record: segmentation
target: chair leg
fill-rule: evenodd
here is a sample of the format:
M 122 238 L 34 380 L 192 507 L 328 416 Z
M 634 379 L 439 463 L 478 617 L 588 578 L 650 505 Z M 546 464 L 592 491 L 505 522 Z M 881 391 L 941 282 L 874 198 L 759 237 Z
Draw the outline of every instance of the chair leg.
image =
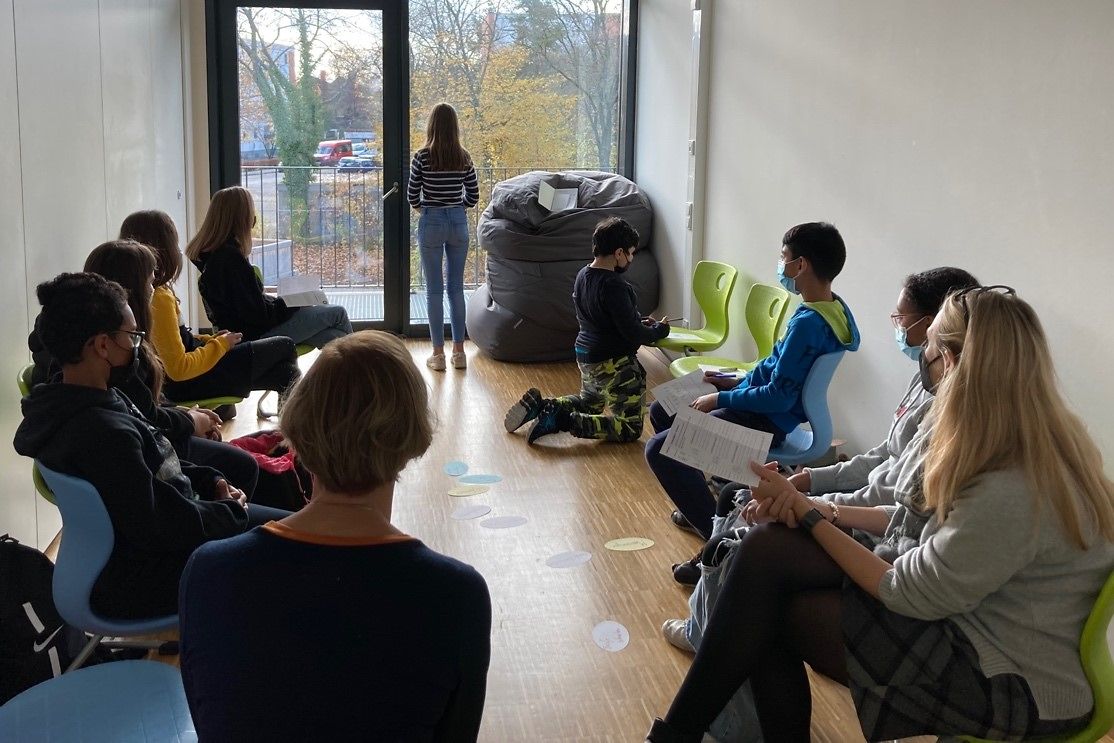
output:
M 257 419 L 270 419 L 278 417 L 278 412 L 271 413 L 264 410 L 263 405 L 264 400 L 272 393 L 272 390 L 266 390 L 260 398 L 257 404 Z
M 106 640 L 104 635 L 90 635 L 88 641 L 64 672 L 65 673 L 81 668 L 98 647 L 104 647 L 113 649 L 134 648 L 152 650 L 157 650 L 160 655 L 177 655 L 179 651 L 179 642 L 172 640 L 115 639 Z
M 64 672 L 65 673 L 75 670 L 81 667 L 96 649 L 102 640 L 104 635 L 92 635 L 86 644 L 69 665 Z

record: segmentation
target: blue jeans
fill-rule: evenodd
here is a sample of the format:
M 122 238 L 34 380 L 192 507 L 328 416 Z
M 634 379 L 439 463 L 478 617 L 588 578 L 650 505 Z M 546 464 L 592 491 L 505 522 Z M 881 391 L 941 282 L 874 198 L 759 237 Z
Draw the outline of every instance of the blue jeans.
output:
M 443 278 L 443 254 L 447 267 L 447 281 L 452 339 L 456 344 L 465 340 L 465 304 L 463 286 L 465 263 L 469 242 L 469 230 L 464 206 L 448 207 L 423 207 L 418 223 L 417 236 L 426 286 L 427 304 L 430 337 L 434 347 L 444 346 L 444 319 L 443 298 L 446 288 Z
M 260 337 L 265 338 L 284 336 L 291 338 L 296 344 L 309 344 L 319 349 L 324 347 L 328 342 L 351 333 L 353 329 L 344 307 L 337 305 L 319 305 L 298 308 L 288 320 L 272 328 Z

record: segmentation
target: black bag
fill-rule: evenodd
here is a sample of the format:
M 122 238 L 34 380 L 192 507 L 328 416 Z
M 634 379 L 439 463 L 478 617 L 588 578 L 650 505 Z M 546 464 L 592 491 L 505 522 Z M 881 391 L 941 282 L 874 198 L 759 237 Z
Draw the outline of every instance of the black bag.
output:
M 85 633 L 63 622 L 54 605 L 52 595 L 53 564 L 42 552 L 21 544 L 6 534 L 0 537 L 0 705 L 38 683 L 61 675 L 86 642 Z

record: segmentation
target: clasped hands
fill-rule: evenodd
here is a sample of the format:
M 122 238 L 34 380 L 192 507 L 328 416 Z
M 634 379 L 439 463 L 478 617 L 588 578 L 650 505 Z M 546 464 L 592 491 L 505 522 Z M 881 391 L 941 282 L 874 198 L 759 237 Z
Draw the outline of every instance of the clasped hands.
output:
M 832 516 L 831 509 L 826 503 L 814 501 L 799 490 L 797 486 L 806 484 L 805 476 L 795 475 L 791 478 L 786 478 L 777 471 L 777 461 L 764 465 L 751 461 L 751 470 L 760 478 L 760 482 L 750 488 L 751 500 L 742 507 L 741 516 L 745 522 L 751 525 L 774 522 L 780 522 L 791 528 L 795 528 L 803 516 L 811 509 L 818 508 L 830 522 Z

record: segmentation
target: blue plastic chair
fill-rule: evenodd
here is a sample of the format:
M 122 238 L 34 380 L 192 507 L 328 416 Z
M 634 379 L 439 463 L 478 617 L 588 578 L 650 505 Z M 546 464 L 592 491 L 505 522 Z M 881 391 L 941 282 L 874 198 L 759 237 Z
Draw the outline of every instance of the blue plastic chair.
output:
M 789 434 L 781 445 L 770 449 L 769 460 L 787 466 L 795 466 L 815 461 L 825 454 L 831 445 L 833 434 L 833 426 L 827 400 L 827 392 L 837 368 L 846 351 L 837 351 L 817 358 L 804 382 L 802 393 L 803 408 L 811 430 L 799 426 Z
M 93 636 L 66 670 L 70 671 L 79 668 L 105 637 L 132 637 L 174 630 L 178 625 L 177 614 L 143 620 L 108 619 L 97 614 L 91 609 L 90 600 L 94 584 L 107 563 L 114 546 L 114 531 L 104 503 L 95 488 L 87 481 L 53 471 L 36 461 L 44 480 L 53 492 L 62 516 L 64 531 L 54 572 L 52 591 L 57 611 L 67 623 Z M 176 644 L 153 640 L 104 642 L 111 647 L 159 648 L 160 652 L 176 652 Z
M 179 669 L 160 662 L 135 660 L 114 662 L 90 667 L 46 681 L 24 691 L 0 707 L 0 740 L 24 743 L 88 743 L 92 741 L 111 741 L 115 743 L 191 743 L 197 740 Z

